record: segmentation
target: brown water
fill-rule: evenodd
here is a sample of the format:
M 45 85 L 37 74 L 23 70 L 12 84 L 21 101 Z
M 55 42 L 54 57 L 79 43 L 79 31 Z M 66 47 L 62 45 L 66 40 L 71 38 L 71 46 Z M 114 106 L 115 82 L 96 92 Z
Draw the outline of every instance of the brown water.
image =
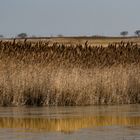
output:
M 81 107 L 40 107 L 29 108 L 31 107 L 22 108 L 10 107 L 6 108 L 2 107 L 0 109 L 0 140 L 95 140 L 140 140 L 140 105 L 123 105 L 121 106 L 103 106 Z

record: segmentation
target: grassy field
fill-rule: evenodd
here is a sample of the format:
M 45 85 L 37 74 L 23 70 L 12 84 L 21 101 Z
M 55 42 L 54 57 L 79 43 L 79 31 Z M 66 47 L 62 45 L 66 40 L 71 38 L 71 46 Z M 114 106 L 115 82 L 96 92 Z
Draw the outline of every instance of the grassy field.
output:
M 140 51 L 139 38 L 95 38 L 87 37 L 89 38 L 82 37 L 76 38 L 52 38 L 30 39 L 23 39 L 14 40 L 10 39 L 2 40 L 0 44 L 0 106 L 21 106 L 25 105 L 48 106 L 52 105 L 55 106 L 76 105 L 115 104 L 129 104 L 140 103 Z

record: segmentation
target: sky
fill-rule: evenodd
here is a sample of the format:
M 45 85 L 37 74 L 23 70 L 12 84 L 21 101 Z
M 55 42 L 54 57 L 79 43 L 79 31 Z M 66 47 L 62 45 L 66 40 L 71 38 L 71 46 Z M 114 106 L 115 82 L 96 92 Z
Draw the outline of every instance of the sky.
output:
M 95 35 L 114 36 L 118 36 L 121 31 L 128 31 L 130 35 L 133 35 L 135 30 L 140 29 L 140 0 L 0 0 L 0 33 L 7 37 L 13 37 L 20 33 L 24 32 L 31 36 L 33 35 L 38 36 L 55 36 L 59 35 L 72 36 L 88 36 Z

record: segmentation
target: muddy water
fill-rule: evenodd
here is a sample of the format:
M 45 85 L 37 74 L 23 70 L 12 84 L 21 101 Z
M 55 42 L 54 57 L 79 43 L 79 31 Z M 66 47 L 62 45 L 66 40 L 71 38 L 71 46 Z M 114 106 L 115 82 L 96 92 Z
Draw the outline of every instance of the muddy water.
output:
M 123 105 L 121 106 L 103 106 L 81 107 L 40 107 L 29 108 L 31 107 L 21 108 L 12 107 L 4 108 L 0 108 L 0 140 L 66 140 L 94 140 L 92 139 L 99 140 L 140 140 L 140 105 Z

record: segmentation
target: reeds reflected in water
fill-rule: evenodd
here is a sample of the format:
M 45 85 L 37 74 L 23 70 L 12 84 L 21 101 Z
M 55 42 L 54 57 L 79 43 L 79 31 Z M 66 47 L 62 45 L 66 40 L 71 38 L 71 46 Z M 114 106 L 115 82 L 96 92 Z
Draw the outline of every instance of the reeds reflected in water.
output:
M 57 119 L 38 118 L 16 118 L 8 117 L 0 118 L 0 128 L 12 128 L 19 129 L 23 131 L 27 131 L 48 132 L 55 132 L 57 131 L 66 133 L 76 131 L 83 128 L 92 128 L 102 126 L 112 126 L 116 125 L 121 126 L 140 126 L 140 117 L 128 117 L 122 116 L 124 117 L 118 116 L 91 116 L 89 117 L 81 117 Z

